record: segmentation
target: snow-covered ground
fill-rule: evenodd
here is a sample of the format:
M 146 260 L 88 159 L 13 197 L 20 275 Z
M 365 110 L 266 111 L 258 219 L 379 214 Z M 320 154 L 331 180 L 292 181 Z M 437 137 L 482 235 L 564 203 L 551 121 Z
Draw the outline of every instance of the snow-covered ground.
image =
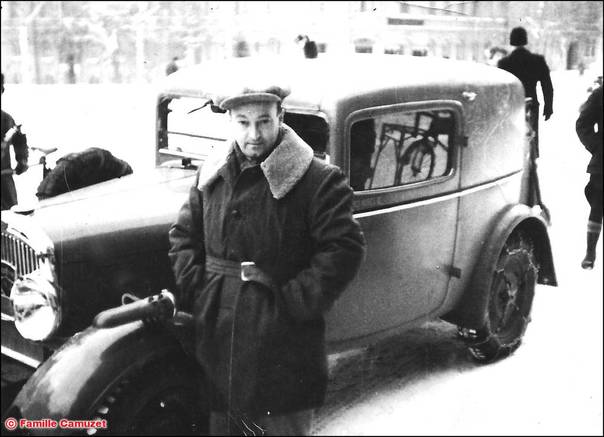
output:
M 553 224 L 550 230 L 559 287 L 538 286 L 533 307 L 532 320 L 520 349 L 508 359 L 486 366 L 478 366 L 468 359 L 463 345 L 456 339 L 454 326 L 441 322 L 433 322 L 386 341 L 370 349 L 343 356 L 333 366 L 327 402 L 315 415 L 314 434 L 323 435 L 603 435 L 603 412 L 602 382 L 603 369 L 602 242 L 598 246 L 596 268 L 592 271 L 581 270 L 580 264 L 584 251 L 588 206 L 582 191 L 588 177 L 585 171 L 589 156 L 577 139 L 574 129 L 579 104 L 587 97 L 586 89 L 595 76 L 588 70 L 582 78 L 576 71 L 554 72 L 554 114 L 548 122 L 541 121 L 541 157 L 539 167 L 543 197 L 553 216 Z M 153 164 L 154 96 L 151 86 L 91 85 L 20 86 L 7 84 L 1 105 L 21 124 L 31 145 L 60 147 L 56 156 L 94 146 L 104 147 L 131 164 L 137 172 Z M 32 201 L 39 178 L 39 168 L 34 168 L 16 179 L 20 200 Z

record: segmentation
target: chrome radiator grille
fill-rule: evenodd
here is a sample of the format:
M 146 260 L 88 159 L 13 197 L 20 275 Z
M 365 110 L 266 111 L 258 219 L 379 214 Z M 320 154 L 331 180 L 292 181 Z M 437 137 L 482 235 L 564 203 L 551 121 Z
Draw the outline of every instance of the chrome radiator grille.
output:
M 3 232 L 1 236 L 1 257 L 3 263 L 7 263 L 14 267 L 17 278 L 18 277 L 28 274 L 35 270 L 39 267 L 39 259 L 34 249 L 27 243 L 15 236 Z

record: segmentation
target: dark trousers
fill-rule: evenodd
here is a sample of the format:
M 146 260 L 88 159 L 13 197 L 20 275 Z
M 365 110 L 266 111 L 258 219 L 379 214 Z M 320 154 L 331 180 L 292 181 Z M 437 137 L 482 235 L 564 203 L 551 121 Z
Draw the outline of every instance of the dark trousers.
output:
M 539 157 L 539 102 L 533 101 L 527 105 L 527 122 L 531 130 L 530 136 L 530 140 L 531 150 L 532 155 L 535 159 Z
M 15 184 L 12 175 L 1 175 L 1 210 L 5 210 L 10 209 L 13 205 L 17 204 L 17 194 Z
M 591 174 L 590 179 L 584 189 L 585 196 L 590 206 L 589 222 L 602 223 L 603 215 L 603 183 L 601 174 Z

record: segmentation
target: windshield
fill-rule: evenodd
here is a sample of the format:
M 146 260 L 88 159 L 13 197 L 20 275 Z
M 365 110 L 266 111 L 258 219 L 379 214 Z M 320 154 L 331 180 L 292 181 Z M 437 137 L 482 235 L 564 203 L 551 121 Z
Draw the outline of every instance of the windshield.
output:
M 186 97 L 165 98 L 160 104 L 159 125 L 159 150 L 158 163 L 164 164 L 168 161 L 183 161 L 181 165 L 192 165 L 196 166 L 208 156 L 216 147 L 227 147 L 228 114 L 213 111 L 212 107 L 206 99 Z
M 177 97 L 166 97 L 160 101 L 158 117 L 158 150 L 156 164 L 163 166 L 175 166 L 189 168 L 197 168 L 216 148 L 228 147 L 229 117 L 228 113 L 219 112 L 206 98 Z M 329 130 L 326 120 L 318 116 L 291 112 L 285 110 L 284 120 L 298 135 L 314 149 L 316 155 L 324 158 L 329 140 Z

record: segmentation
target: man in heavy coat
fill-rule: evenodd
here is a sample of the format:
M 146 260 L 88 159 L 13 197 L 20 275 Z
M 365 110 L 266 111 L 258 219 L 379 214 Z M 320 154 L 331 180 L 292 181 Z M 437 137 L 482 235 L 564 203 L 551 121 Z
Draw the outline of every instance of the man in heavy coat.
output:
M 234 140 L 226 150 L 202 166 L 198 179 L 170 232 L 170 256 L 183 306 L 191 298 L 196 327 L 196 354 L 211 386 L 210 429 L 211 434 L 301 435 L 309 433 L 313 409 L 323 403 L 327 382 L 324 315 L 356 274 L 364 257 L 365 241 L 359 225 L 352 217 L 352 191 L 341 170 L 314 157 L 313 151 L 283 120 L 281 101 L 288 93 L 285 87 L 272 86 L 252 89 L 248 88 L 213 101 L 229 113 Z

